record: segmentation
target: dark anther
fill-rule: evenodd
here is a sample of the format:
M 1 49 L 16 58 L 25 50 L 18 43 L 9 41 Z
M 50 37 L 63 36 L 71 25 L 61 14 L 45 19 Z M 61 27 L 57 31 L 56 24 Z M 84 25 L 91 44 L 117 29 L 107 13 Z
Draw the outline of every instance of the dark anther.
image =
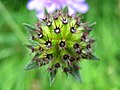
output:
M 47 48 L 50 48 L 52 46 L 52 42 L 48 40 L 48 42 L 47 40 L 45 44 Z
M 40 62 L 42 60 L 40 58 L 36 57 L 34 57 L 33 60 L 34 61 Z
M 53 59 L 53 55 L 51 54 L 47 54 L 46 57 L 48 60 L 52 60 Z
M 65 72 L 69 72 L 69 69 L 68 68 L 64 68 L 63 72 L 64 71 Z
M 39 51 L 42 52 L 45 50 L 41 47 L 39 47 Z
M 73 27 L 70 28 L 71 33 L 75 33 L 76 31 L 77 30 Z
M 53 70 L 53 68 L 48 68 L 47 70 L 50 72 L 54 71 Z
M 59 27 L 55 29 L 54 28 L 54 32 L 57 34 L 60 33 L 60 28 Z
M 70 57 L 69 61 L 70 59 L 70 63 L 71 62 L 75 61 L 75 58 L 74 57 Z
M 77 54 L 81 54 L 81 50 L 77 50 L 76 52 Z
M 79 16 L 75 16 L 74 18 L 78 21 L 79 20 L 80 22 L 80 20 Z
M 72 15 L 67 14 L 68 18 L 72 18 Z
M 84 32 L 81 38 L 82 41 L 85 41 L 86 40 L 89 33 L 88 32 Z
M 77 56 L 76 61 L 80 61 L 80 57 L 78 57 Z
M 58 18 L 58 15 L 54 15 L 53 18 L 55 20 L 59 19 Z
M 38 27 L 40 26 L 40 22 L 38 22 L 34 25 Z
M 63 59 L 64 61 L 65 59 L 65 61 L 69 59 L 69 55 L 68 54 L 64 54 Z
M 89 44 L 85 47 L 88 49 L 91 48 L 91 44 Z
M 88 59 L 88 55 L 82 54 L 81 53 L 81 58 L 84 59 Z
M 62 41 L 59 43 L 60 47 L 65 47 L 66 44 L 65 41 Z
M 89 39 L 89 43 L 91 44 L 95 42 L 95 40 L 93 39 Z
M 47 22 L 46 23 L 46 24 L 48 27 L 52 25 L 52 23 L 53 22 L 49 21 Z
M 43 37 L 43 33 L 39 33 L 38 36 L 38 38 L 42 38 Z
M 89 33 L 88 32 L 84 32 L 83 35 L 84 36 L 88 36 Z
M 36 50 L 33 48 L 31 48 L 32 53 Z
M 90 29 L 87 25 L 85 28 L 84 26 L 84 29 L 89 31 L 93 29 L 91 27 Z
M 49 63 L 49 61 L 45 59 L 43 59 L 43 62 L 45 65 Z
M 67 24 L 68 22 L 68 20 L 67 19 L 63 19 L 62 22 L 63 24 Z
M 77 65 L 73 64 L 73 67 L 77 70 L 79 70 L 81 68 Z
M 40 27 L 39 26 L 38 32 L 42 32 L 42 28 Z
M 55 66 L 56 68 L 60 68 L 60 64 L 58 63 L 56 63 Z
M 47 20 L 47 17 L 46 17 L 41 20 L 45 21 Z
M 35 50 L 34 46 L 29 45 L 25 45 L 30 49 L 31 49 L 32 52 L 36 51 Z
M 79 48 L 79 44 L 77 43 L 76 42 L 73 46 L 74 49 L 78 49 Z
M 80 22 L 78 21 L 76 21 L 76 25 L 80 26 Z
M 33 34 L 31 38 L 33 40 L 35 40 L 35 36 Z

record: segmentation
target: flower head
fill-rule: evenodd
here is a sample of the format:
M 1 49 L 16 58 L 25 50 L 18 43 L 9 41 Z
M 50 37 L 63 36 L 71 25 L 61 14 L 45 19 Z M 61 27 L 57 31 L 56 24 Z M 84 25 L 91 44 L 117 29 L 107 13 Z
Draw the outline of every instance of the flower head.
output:
M 28 5 L 27 3 L 27 8 L 30 10 L 35 10 L 37 13 L 37 17 L 39 18 L 43 18 L 44 16 L 44 8 L 46 8 L 48 12 L 48 13 L 52 13 L 57 10 L 61 10 L 60 9 L 65 7 L 67 4 L 70 16 L 71 15 L 76 13 L 74 12 L 78 12 L 77 11 L 81 13 L 86 13 L 88 11 L 89 7 L 87 3 L 86 4 L 85 0 L 29 0 Z
M 79 66 L 80 61 L 85 60 L 83 59 L 90 60 L 97 60 L 97 59 L 94 55 L 92 49 L 93 44 L 95 40 L 90 37 L 90 35 L 89 35 L 92 30 L 92 27 L 95 23 L 92 24 L 86 23 L 81 20 L 81 16 L 77 14 L 73 15 L 68 15 L 68 11 L 66 6 L 64 11 L 64 9 L 53 13 L 47 13 L 46 18 L 42 19 L 42 21 L 40 21 L 33 26 L 26 24 L 23 25 L 30 31 L 31 35 L 30 43 L 29 45 L 25 45 L 35 54 L 34 56 L 30 62 L 25 68 L 27 70 L 40 67 L 46 65 L 48 65 L 47 70 L 50 76 L 50 80 L 53 81 L 55 77 L 58 70 L 60 69 L 67 75 L 71 75 L 75 77 L 76 79 L 80 80 L 79 71 L 80 67 Z

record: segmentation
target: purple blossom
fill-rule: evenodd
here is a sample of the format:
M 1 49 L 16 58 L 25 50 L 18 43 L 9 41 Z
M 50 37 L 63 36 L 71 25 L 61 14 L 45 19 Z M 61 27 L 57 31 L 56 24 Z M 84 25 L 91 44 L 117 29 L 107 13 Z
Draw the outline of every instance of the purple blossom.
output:
M 48 12 L 48 13 L 52 13 L 53 12 L 56 10 L 60 10 L 60 9 L 65 7 L 67 5 L 68 6 L 69 14 L 71 15 L 75 13 L 77 11 L 81 13 L 86 13 L 88 11 L 89 7 L 87 3 L 86 4 L 85 0 L 29 0 L 29 2 L 27 4 L 27 8 L 30 10 L 35 10 L 37 13 L 37 17 L 39 18 L 43 18 L 44 16 L 44 8 L 46 8 Z

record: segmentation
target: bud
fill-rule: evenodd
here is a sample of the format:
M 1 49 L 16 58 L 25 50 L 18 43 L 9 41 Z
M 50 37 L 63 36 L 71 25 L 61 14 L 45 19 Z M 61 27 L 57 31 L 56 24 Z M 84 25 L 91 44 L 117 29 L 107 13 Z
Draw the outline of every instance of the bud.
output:
M 80 61 L 81 61 L 84 59 L 97 60 L 98 58 L 93 55 L 92 47 L 94 42 L 94 39 L 90 38 L 90 36 L 89 35 L 92 30 L 92 26 L 87 23 L 83 23 L 79 18 L 81 18 L 81 16 L 76 16 L 77 14 L 69 16 L 68 12 L 65 12 L 65 10 L 58 11 L 57 12 L 49 15 L 48 13 L 46 14 L 45 19 L 41 19 L 43 20 L 38 22 L 40 23 L 34 24 L 37 26 L 33 26 L 26 24 L 23 25 L 30 31 L 32 35 L 31 34 L 32 39 L 30 40 L 38 44 L 35 44 L 31 43 L 31 45 L 26 45 L 26 46 L 33 51 L 31 52 L 36 54 L 31 61 L 25 68 L 27 70 L 40 67 L 46 65 L 48 65 L 48 71 L 50 75 L 50 78 L 51 82 L 53 81 L 58 70 L 58 69 L 62 69 L 62 70 L 66 75 L 70 75 L 69 74 L 76 78 L 76 79 L 82 81 L 80 80 L 79 71 L 80 67 L 79 66 Z M 77 17 L 77 19 L 75 18 Z M 34 39 L 33 37 L 34 35 Z

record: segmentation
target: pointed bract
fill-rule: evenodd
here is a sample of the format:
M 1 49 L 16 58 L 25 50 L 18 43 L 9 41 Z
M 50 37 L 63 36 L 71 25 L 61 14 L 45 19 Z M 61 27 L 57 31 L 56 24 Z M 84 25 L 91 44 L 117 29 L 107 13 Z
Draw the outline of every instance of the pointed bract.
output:
M 25 66 L 24 70 L 30 70 L 36 68 L 40 67 L 39 66 L 37 62 L 32 60 L 26 65 L 28 66 Z

